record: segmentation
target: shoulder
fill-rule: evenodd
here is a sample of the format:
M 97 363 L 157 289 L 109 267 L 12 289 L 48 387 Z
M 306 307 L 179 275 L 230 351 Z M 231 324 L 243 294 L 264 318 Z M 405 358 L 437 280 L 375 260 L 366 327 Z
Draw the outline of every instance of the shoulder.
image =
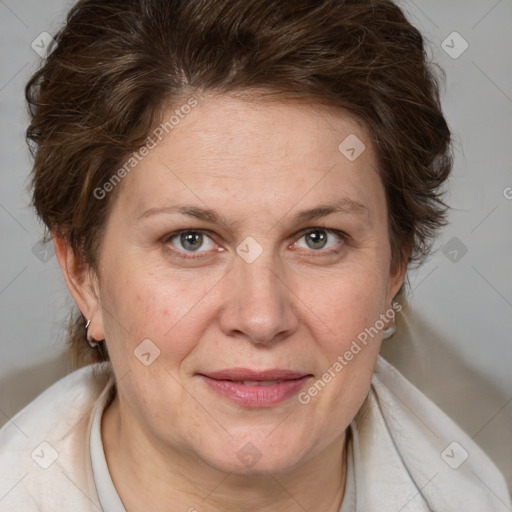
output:
M 510 498 L 504 477 L 492 461 L 464 430 L 389 363 L 379 356 L 373 377 L 367 406 L 359 419 L 368 430 L 379 430 L 382 444 L 386 444 L 384 439 L 389 439 L 391 451 L 400 465 L 404 465 L 410 478 L 414 481 L 424 498 L 434 510 L 452 510 L 451 506 L 456 505 L 453 510 L 476 510 L 480 504 L 482 510 L 500 510 L 504 503 L 510 503 Z
M 111 377 L 111 367 L 109 363 L 100 363 L 81 368 L 69 374 L 48 388 L 14 416 L 11 420 L 0 429 L 0 438 L 2 442 L 0 456 L 2 460 L 9 448 L 21 447 L 27 444 L 29 439 L 35 439 L 49 433 L 54 437 L 60 434 L 64 435 L 90 408 L 101 392 Z
M 69 374 L 48 388 L 12 418 L 0 431 L 0 470 L 2 477 L 0 484 L 0 510 L 28 510 L 51 509 L 53 503 L 60 503 L 59 508 L 66 502 L 62 494 L 85 500 L 79 493 L 91 494 L 90 500 L 95 500 L 93 481 L 89 466 L 89 438 L 92 415 L 100 397 L 114 381 L 110 363 L 106 362 L 84 367 Z M 74 505 L 73 510 L 88 510 Z M 61 497 L 51 496 L 51 491 Z

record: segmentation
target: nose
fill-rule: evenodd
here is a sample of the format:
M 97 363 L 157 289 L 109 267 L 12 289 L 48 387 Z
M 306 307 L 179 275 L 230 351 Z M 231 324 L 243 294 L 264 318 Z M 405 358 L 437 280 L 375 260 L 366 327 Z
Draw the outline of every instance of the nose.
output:
M 234 266 L 225 279 L 223 291 L 223 307 L 220 312 L 220 324 L 222 332 L 227 336 L 245 339 L 255 344 L 272 344 L 288 337 L 298 329 L 298 320 L 295 305 L 298 299 L 284 277 L 283 269 L 278 260 L 271 255 L 269 251 L 264 251 L 254 262 L 250 263 L 237 256 Z

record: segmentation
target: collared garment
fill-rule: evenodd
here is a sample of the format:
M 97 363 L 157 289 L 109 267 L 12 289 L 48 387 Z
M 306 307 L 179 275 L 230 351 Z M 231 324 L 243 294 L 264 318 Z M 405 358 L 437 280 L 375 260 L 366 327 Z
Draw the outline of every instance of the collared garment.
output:
M 393 367 L 379 355 L 367 398 L 347 430 L 347 473 L 344 496 L 340 512 L 511 512 L 512 504 L 504 477 L 492 462 L 467 434 Z M 90 365 L 75 371 L 51 386 L 16 415 L 0 431 L 0 512 L 51 512 L 63 510 L 77 512 L 126 512 L 113 484 L 106 461 L 101 438 L 101 418 L 104 410 L 115 394 L 115 382 L 110 362 Z

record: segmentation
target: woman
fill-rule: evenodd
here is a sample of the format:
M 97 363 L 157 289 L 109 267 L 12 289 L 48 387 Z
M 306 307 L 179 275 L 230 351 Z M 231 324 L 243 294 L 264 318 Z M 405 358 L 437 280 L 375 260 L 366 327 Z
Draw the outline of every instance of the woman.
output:
M 2 429 L 2 510 L 211 511 L 458 511 L 507 510 L 510 502 L 503 476 L 470 438 L 378 355 L 383 333 L 389 333 L 400 310 L 407 267 L 426 257 L 437 229 L 444 224 L 445 206 L 439 193 L 451 169 L 450 132 L 440 109 L 437 80 L 425 58 L 422 37 L 389 0 L 304 2 L 221 0 L 190 2 L 145 0 L 113 1 L 83 0 L 74 6 L 50 56 L 26 87 L 32 117 L 27 135 L 34 153 L 33 198 L 36 210 L 49 229 L 66 284 L 79 310 L 70 323 L 68 345 L 79 369 L 44 392 Z

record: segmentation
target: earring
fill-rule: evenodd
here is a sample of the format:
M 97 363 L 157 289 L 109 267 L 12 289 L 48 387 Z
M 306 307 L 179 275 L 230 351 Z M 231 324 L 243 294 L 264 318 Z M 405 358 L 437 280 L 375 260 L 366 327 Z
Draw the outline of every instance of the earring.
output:
M 94 348 L 99 345 L 99 342 L 90 338 L 87 332 L 91 322 L 90 320 L 87 320 L 85 327 L 86 333 L 86 337 L 89 344 L 91 348 Z
M 396 324 L 395 321 L 395 310 L 391 308 L 392 312 L 392 324 L 387 328 L 382 331 L 382 339 L 385 340 L 389 338 L 395 334 L 397 330 Z
M 382 339 L 385 340 L 389 338 L 395 334 L 397 330 L 396 326 L 397 325 L 393 324 L 388 328 L 383 330 L 382 333 Z

